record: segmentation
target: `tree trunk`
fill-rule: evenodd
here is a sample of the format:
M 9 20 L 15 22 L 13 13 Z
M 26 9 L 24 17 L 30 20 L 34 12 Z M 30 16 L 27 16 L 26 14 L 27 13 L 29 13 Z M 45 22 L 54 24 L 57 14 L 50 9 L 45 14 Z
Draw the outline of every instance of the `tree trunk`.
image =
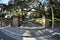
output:
M 53 10 L 52 5 L 50 5 L 52 16 L 52 28 L 54 28 L 54 14 Z

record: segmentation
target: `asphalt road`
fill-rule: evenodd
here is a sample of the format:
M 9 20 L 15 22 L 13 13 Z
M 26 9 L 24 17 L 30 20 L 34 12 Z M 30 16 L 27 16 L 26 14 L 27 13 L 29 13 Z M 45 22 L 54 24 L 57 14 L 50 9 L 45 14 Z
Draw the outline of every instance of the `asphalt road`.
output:
M 49 40 L 55 39 L 56 40 L 60 38 L 60 36 L 57 35 L 56 36 L 52 34 L 57 33 L 60 31 L 59 28 L 53 28 L 52 30 L 51 28 L 42 29 L 42 30 L 27 30 L 27 29 L 16 28 L 16 27 L 2 28 L 2 29 L 0 28 L 0 39 L 3 39 L 3 40 L 25 40 L 27 38 L 32 40 L 45 40 L 45 39 L 48 40 L 49 39 Z M 59 34 L 60 35 L 60 34 Z M 59 38 L 58 37 L 59 37 Z M 56 38 L 56 39 L 55 38 Z
M 42 25 L 37 23 L 38 22 L 35 22 L 31 20 L 30 21 L 28 20 L 21 26 L 26 27 L 42 27 Z
M 3 33 L 1 29 L 0 32 L 0 40 L 17 40 Z

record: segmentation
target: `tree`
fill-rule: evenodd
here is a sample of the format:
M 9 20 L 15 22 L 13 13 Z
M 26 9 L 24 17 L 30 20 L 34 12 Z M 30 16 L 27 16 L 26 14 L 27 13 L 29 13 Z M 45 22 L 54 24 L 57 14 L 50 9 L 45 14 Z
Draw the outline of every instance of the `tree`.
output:
M 59 6 L 60 2 L 59 4 L 58 0 L 50 0 L 49 2 L 51 3 L 49 3 L 52 15 L 52 29 L 54 26 L 54 19 L 55 19 L 58 13 L 59 14 L 58 11 L 59 13 Z M 58 16 L 59 16 L 60 15 L 58 15 Z M 54 17 L 55 17 L 55 18 L 54 18 Z

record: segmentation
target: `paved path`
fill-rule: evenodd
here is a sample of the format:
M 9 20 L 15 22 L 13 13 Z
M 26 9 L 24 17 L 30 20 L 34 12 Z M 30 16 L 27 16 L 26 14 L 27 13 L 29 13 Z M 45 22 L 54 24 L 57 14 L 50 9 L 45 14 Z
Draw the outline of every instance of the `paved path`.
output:
M 49 28 L 38 30 L 40 29 L 35 30 L 37 29 L 32 30 L 34 29 L 30 30 L 31 29 L 27 30 L 29 29 L 23 29 L 14 27 L 10 27 L 8 28 L 0 28 L 0 32 L 1 38 L 3 38 L 5 40 L 10 40 L 8 39 L 13 40 L 46 40 L 44 39 L 48 40 L 48 38 L 50 38 L 54 33 L 58 33 L 60 30 L 57 28 L 52 28 L 54 29 Z
M 28 20 L 21 26 L 26 27 L 42 27 L 42 25 L 37 23 L 38 22 L 35 22 L 31 20 L 31 21 Z

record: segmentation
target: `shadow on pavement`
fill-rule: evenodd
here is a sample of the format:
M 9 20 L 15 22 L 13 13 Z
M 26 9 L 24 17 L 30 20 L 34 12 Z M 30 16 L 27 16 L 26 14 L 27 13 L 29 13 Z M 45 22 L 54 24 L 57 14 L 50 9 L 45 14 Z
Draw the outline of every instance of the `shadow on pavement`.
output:
M 4 40 L 18 40 L 13 38 L 12 38 L 5 34 L 0 30 L 0 34 L 1 38 L 0 39 L 2 38 Z M 22 40 L 22 36 L 21 39 L 19 40 Z

